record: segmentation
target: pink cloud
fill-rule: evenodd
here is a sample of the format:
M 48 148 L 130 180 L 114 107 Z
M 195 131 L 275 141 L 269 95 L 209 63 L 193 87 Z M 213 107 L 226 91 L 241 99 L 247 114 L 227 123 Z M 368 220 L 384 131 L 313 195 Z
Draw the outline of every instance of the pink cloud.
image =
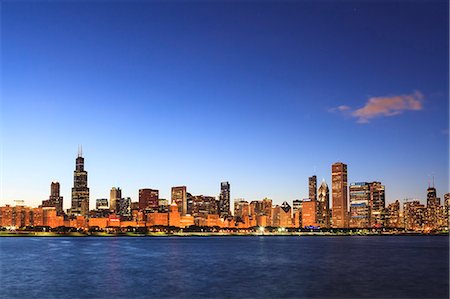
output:
M 352 112 L 352 116 L 358 118 L 357 123 L 368 123 L 370 119 L 383 116 L 392 116 L 400 114 L 406 110 L 421 110 L 423 106 L 422 105 L 423 94 L 418 91 L 414 93 L 409 95 L 402 95 L 386 97 L 374 97 L 369 99 L 365 105 L 365 106 Z

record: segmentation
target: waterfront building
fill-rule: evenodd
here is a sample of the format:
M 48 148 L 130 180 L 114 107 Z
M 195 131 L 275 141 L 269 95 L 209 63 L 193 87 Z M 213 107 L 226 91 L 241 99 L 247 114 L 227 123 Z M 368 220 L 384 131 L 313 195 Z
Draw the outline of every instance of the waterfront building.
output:
M 429 187 L 427 190 L 427 204 L 425 218 L 425 228 L 429 230 L 431 230 L 438 229 L 442 224 L 442 217 L 443 211 L 440 204 L 440 200 L 437 196 L 436 188 L 433 186 L 434 187 Z
M 385 210 L 385 186 L 380 183 L 382 182 L 369 182 L 370 192 L 370 226 L 375 227 L 381 227 L 385 226 L 384 212 Z
M 268 217 L 269 224 L 272 220 L 272 200 L 267 198 L 264 198 L 262 201 L 262 215 L 264 215 Z
M 347 165 L 341 162 L 337 162 L 332 165 L 332 214 L 333 222 L 332 226 L 335 228 L 348 228 L 348 208 L 347 173 Z
M 448 230 L 449 226 L 450 214 L 449 215 L 450 199 L 450 193 L 446 193 L 444 196 L 444 202 L 443 213 L 443 217 L 444 221 L 443 222 L 443 226 L 447 228 Z
M 88 178 L 88 174 L 84 167 L 84 159 L 82 155 L 82 151 L 80 147 L 76 161 L 76 168 L 74 172 L 74 184 L 72 190 L 72 203 L 70 213 L 73 216 L 82 216 L 87 217 L 89 213 L 89 197 Z
M 417 200 L 411 201 L 406 200 L 404 203 L 403 208 L 404 225 L 406 230 L 413 230 L 420 231 L 424 230 L 425 226 L 425 213 L 426 207 Z
M 329 198 L 329 190 L 328 186 L 325 181 L 324 179 L 318 189 L 317 202 L 317 222 L 320 227 L 325 228 L 329 228 L 330 226 L 330 219 Z
M 312 200 L 316 201 L 317 199 L 317 177 L 314 175 L 310 177 L 309 176 L 308 181 L 309 199 Z
M 146 210 L 150 212 L 155 212 L 158 210 L 159 206 L 159 190 L 151 189 L 148 188 L 144 189 L 140 189 L 139 192 L 139 209 L 142 210 Z
M 176 201 L 172 200 L 172 202 L 170 206 L 170 211 L 168 215 L 169 219 L 169 226 L 177 227 L 181 227 L 181 221 L 180 223 L 181 217 L 181 215 L 179 211 L 179 206 Z
M 58 215 L 62 215 L 63 213 L 63 198 L 60 194 L 60 183 L 56 181 L 51 182 L 50 194 L 49 199 L 42 202 L 42 206 L 45 207 L 55 207 Z
M 219 211 L 218 202 L 215 197 L 209 196 L 197 195 L 199 196 L 192 196 L 192 209 L 191 207 L 192 212 L 191 212 L 195 219 L 196 218 L 206 218 L 208 214 L 219 214 Z
M 306 198 L 308 199 L 303 199 L 302 208 L 302 227 L 317 226 L 318 226 L 317 219 L 317 201 Z
M 231 215 L 230 210 L 230 186 L 229 182 L 222 182 L 221 185 L 221 189 L 219 199 L 219 213 L 220 217 L 225 218 L 226 218 Z
M 112 187 L 112 189 L 110 191 L 110 209 L 114 211 L 117 211 L 118 207 L 117 208 L 117 203 L 122 197 L 122 193 L 120 188 L 118 187 Z
M 386 226 L 390 228 L 399 228 L 401 227 L 400 214 L 400 203 L 397 199 L 395 202 L 389 204 L 387 208 L 387 217 Z
M 96 199 L 96 210 L 107 210 L 109 209 L 108 204 L 108 199 L 104 198 L 99 198 L 101 199 Z
M 129 197 L 125 197 L 127 198 L 122 198 L 116 201 L 116 213 L 123 218 L 129 218 L 132 216 L 131 209 L 131 198 Z
M 242 220 L 245 216 L 249 216 L 250 214 L 250 206 L 248 202 L 243 199 L 236 199 L 234 203 L 234 217 L 235 217 Z
M 293 209 L 293 223 L 294 227 L 298 228 L 302 227 L 302 200 L 299 200 L 297 199 L 293 201 L 292 211 Z
M 370 184 L 366 182 L 360 182 L 356 183 L 351 183 L 349 188 L 350 202 L 350 218 L 349 223 L 350 227 L 355 228 L 368 228 L 370 225 L 370 206 L 369 204 L 371 196 L 370 188 Z
M 171 192 L 171 203 L 175 202 L 177 204 L 179 213 L 182 215 L 186 215 L 188 212 L 188 208 L 187 187 L 185 186 L 178 186 L 176 187 L 172 187 Z
M 169 211 L 169 201 L 166 199 L 159 199 L 158 202 L 158 211 L 161 213 L 168 213 Z
M 249 205 L 249 214 L 253 216 L 262 215 L 263 215 L 263 210 L 262 201 L 261 201 L 253 200 L 255 201 L 251 201 Z

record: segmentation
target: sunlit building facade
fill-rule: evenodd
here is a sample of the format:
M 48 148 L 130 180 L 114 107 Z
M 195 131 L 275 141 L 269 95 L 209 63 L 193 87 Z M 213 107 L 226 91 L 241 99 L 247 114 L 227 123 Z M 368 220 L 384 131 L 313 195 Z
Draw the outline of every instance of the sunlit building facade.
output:
M 347 171 L 347 165 L 341 162 L 337 162 L 332 165 L 332 214 L 333 222 L 332 226 L 335 228 L 348 228 L 348 210 Z

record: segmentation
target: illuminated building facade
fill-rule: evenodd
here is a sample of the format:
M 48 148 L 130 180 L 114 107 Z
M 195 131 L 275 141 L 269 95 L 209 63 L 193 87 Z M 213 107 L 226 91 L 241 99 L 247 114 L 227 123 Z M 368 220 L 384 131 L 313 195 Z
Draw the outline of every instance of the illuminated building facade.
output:
M 337 162 L 332 165 L 332 222 L 333 222 L 332 226 L 335 228 L 348 228 L 348 211 L 347 170 L 347 165 L 341 162 Z
M 62 215 L 63 213 L 63 198 L 60 194 L 60 183 L 56 181 L 55 181 L 51 183 L 50 194 L 49 199 L 42 202 L 42 206 L 45 207 L 55 207 L 58 215 Z
M 86 217 L 88 216 L 89 212 L 89 199 L 88 176 L 87 172 L 84 168 L 84 160 L 81 149 L 80 149 L 78 153 L 78 157 L 76 159 L 76 168 L 74 172 L 74 185 L 72 189 L 72 203 L 70 211 L 70 215 L 76 216 L 80 215 Z
M 318 226 L 317 219 L 317 201 L 308 198 L 303 200 L 302 207 L 302 227 L 317 226 Z
M 329 190 L 328 186 L 324 180 L 323 180 L 321 184 L 318 189 L 317 202 L 317 225 L 323 228 L 329 228 L 331 224 L 330 223 L 330 219 L 329 198 Z
M 351 183 L 349 188 L 350 198 L 350 227 L 355 228 L 368 228 L 370 225 L 370 191 L 370 187 L 369 183 L 365 182 L 360 182 L 356 183 Z
M 380 183 L 382 182 L 369 182 L 370 198 L 370 226 L 375 227 L 380 227 L 385 226 L 384 212 L 385 208 L 385 186 Z
M 401 224 L 400 213 L 400 203 L 397 199 L 395 202 L 389 204 L 387 208 L 387 215 L 386 226 L 390 228 L 400 228 Z
M 229 216 L 230 216 L 230 186 L 229 182 L 222 182 L 221 185 L 221 189 L 219 199 L 219 213 L 220 217 L 225 218 Z

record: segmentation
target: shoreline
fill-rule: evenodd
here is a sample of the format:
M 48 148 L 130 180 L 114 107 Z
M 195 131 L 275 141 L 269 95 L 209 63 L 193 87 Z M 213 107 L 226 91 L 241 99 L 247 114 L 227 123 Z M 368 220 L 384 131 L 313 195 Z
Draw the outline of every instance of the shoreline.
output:
M 111 237 L 179 237 L 256 237 L 308 237 L 312 236 L 317 237 L 341 237 L 382 236 L 442 236 L 449 237 L 449 232 L 435 233 L 406 232 L 392 233 L 340 233 L 318 232 L 303 232 L 281 233 L 224 233 L 202 232 L 188 232 L 176 233 L 154 232 L 138 234 L 140 233 L 108 233 L 104 232 L 96 233 L 86 233 L 74 232 L 66 233 L 44 232 L 8 232 L 2 231 L 0 233 L 0 237 L 61 237 L 102 237 L 106 238 Z

